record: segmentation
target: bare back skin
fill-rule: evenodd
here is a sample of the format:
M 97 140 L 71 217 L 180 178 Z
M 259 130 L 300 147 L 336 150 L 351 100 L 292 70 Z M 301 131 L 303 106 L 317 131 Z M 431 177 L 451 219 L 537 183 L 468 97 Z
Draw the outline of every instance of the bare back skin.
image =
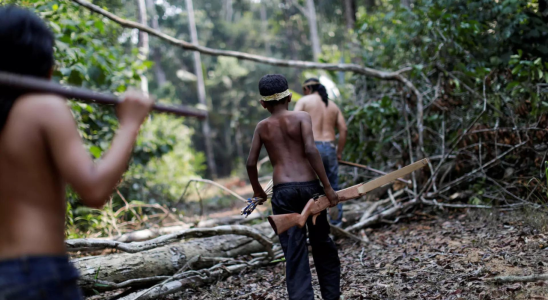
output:
M 43 116 L 47 111 L 47 105 L 43 105 L 40 100 L 30 96 L 16 101 L 10 113 L 7 123 L 0 135 L 0 258 L 18 257 L 22 254 L 28 255 L 37 254 L 64 254 L 64 227 L 65 217 L 64 185 L 49 153 L 43 131 Z
M 273 180 L 274 184 L 290 182 L 303 182 L 315 180 L 317 177 L 306 156 L 303 139 L 301 132 L 302 121 L 305 116 L 303 112 L 296 112 L 286 111 L 285 113 L 277 116 L 272 116 L 260 122 L 257 127 L 258 133 L 267 151 L 274 169 L 273 176 Z
M 65 182 L 69 184 L 80 197 L 80 201 L 87 206 L 98 208 L 105 203 L 126 168 L 136 136 L 143 121 L 153 105 L 153 100 L 131 91 L 117 107 L 120 125 L 108 151 L 99 162 L 93 162 L 80 137 L 74 119 L 65 99 L 52 95 L 31 94 L 23 96 L 16 100 L 10 112 L 4 127 L 0 132 L 0 260 L 31 255 L 52 255 L 65 254 Z
M 312 121 L 312 128 L 315 141 L 335 141 L 335 130 L 338 120 L 342 115 L 337 105 L 333 101 L 329 100 L 327 107 L 320 97 L 321 96 L 316 93 L 305 96 L 298 101 L 295 107 L 295 111 L 305 111 L 310 114 Z
M 319 179 L 330 202 L 334 207 L 338 202 L 338 197 L 329 182 L 318 150 L 315 145 L 312 130 L 312 124 L 309 114 L 305 112 L 296 112 L 288 111 L 289 100 L 284 104 L 269 108 L 271 116 L 258 124 L 254 134 L 249 156 L 246 165 L 249 178 L 254 191 L 254 197 L 266 200 L 267 196 L 258 180 L 257 163 L 261 148 L 264 144 L 271 162 L 274 168 L 273 179 L 274 184 L 293 182 L 305 182 Z

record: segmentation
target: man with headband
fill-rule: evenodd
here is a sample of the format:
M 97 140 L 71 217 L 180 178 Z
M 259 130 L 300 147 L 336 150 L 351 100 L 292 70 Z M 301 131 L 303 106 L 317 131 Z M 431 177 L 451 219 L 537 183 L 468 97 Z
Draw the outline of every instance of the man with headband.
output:
M 326 172 L 332 187 L 338 191 L 338 160 L 341 160 L 343 151 L 346 141 L 347 131 L 347 127 L 342 113 L 335 103 L 329 100 L 325 87 L 315 78 L 311 78 L 306 80 L 303 86 L 303 91 L 306 96 L 300 99 L 295 106 L 295 111 L 305 111 L 310 114 L 312 121 L 312 127 L 315 143 L 321 155 Z M 329 213 L 331 224 L 338 226 L 342 225 L 342 204 L 338 204 L 336 208 L 331 208 Z M 338 147 L 335 146 L 335 127 L 339 132 Z
M 273 178 L 274 183 L 272 201 L 273 214 L 300 213 L 308 201 L 316 194 L 325 194 L 333 206 L 338 205 L 338 197 L 331 185 L 323 165 L 321 156 L 314 142 L 311 116 L 305 112 L 292 112 L 287 109 L 292 96 L 288 89 L 287 80 L 281 75 L 265 75 L 259 82 L 262 106 L 271 113 L 270 117 L 258 123 L 254 134 L 251 148 L 247 163 L 247 172 L 256 197 L 266 199 L 267 195 L 259 183 L 258 178 L 257 162 L 262 145 L 264 144 L 274 169 Z M 306 228 L 308 228 L 310 243 L 313 249 L 313 256 L 323 299 L 340 299 L 340 262 L 335 244 L 329 236 L 330 227 L 324 210 L 313 225 L 309 217 L 306 227 L 300 228 L 296 226 L 279 235 L 286 261 L 286 281 L 289 299 L 300 300 L 314 300 L 314 292 L 312 286 L 306 239 Z

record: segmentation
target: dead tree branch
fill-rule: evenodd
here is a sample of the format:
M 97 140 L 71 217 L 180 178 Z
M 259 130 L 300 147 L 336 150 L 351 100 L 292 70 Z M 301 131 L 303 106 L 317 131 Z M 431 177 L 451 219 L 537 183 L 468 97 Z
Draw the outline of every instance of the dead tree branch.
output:
M 331 232 L 334 236 L 338 236 L 338 237 L 350 239 L 350 240 L 355 241 L 361 244 L 365 244 L 368 242 L 367 241 L 343 229 L 335 226 L 331 225 Z
M 488 279 L 486 280 L 498 283 L 503 283 L 524 282 L 546 281 L 548 280 L 548 274 L 533 274 L 535 275 L 523 276 L 500 276 Z
M 187 184 L 189 184 L 192 182 L 200 182 L 210 184 L 219 188 L 229 193 L 238 199 L 242 201 L 247 203 L 247 200 L 233 191 L 227 188 L 222 185 L 211 180 L 206 179 L 202 179 L 194 178 L 195 179 L 190 179 Z M 185 194 L 184 192 L 183 195 L 182 194 L 181 199 Z M 186 193 L 186 188 L 185 191 Z
M 407 87 L 416 95 L 418 104 L 417 107 L 420 111 L 418 117 L 417 124 L 422 124 L 422 95 L 413 84 L 413 83 L 401 74 L 410 69 L 407 67 L 395 72 L 391 71 L 382 71 L 365 67 L 355 64 L 339 64 L 317 63 L 308 61 L 288 60 L 279 59 L 235 51 L 214 49 L 190 43 L 186 41 L 178 39 L 139 23 L 124 19 L 97 6 L 89 2 L 82 0 L 71 0 L 93 12 L 99 14 L 124 27 L 129 28 L 137 29 L 168 42 L 176 46 L 186 50 L 197 51 L 206 55 L 232 57 L 276 66 L 287 67 L 292 67 L 304 69 L 319 69 L 333 71 L 352 72 L 384 80 L 392 80 L 401 82 Z M 422 129 L 418 132 L 422 135 Z
M 150 289 L 132 294 L 121 299 L 125 300 L 141 300 L 156 299 L 161 296 L 175 293 L 190 285 L 194 287 L 204 285 L 227 277 L 233 274 L 238 273 L 246 269 L 257 268 L 269 261 L 260 260 L 256 260 L 253 262 L 240 264 L 229 266 L 225 266 L 221 264 L 215 266 L 207 270 L 193 271 L 192 270 L 175 275 L 172 280 L 158 285 Z
M 405 210 L 417 204 L 419 202 L 415 199 L 410 201 L 409 201 L 400 205 L 396 207 L 393 207 L 382 212 L 357 223 L 345 229 L 348 231 L 358 230 L 371 225 L 378 223 L 384 219 L 392 217 Z

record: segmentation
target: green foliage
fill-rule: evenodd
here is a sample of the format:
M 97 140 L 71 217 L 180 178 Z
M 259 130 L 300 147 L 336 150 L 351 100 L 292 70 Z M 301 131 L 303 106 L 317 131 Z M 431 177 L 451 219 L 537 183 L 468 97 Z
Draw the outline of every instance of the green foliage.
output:
M 512 0 L 498 1 L 480 0 L 424 0 L 415 2 L 412 10 L 400 7 L 399 1 L 383 1 L 374 14 L 360 8 L 356 25 L 356 36 L 364 48 L 363 58 L 366 65 L 378 69 L 397 70 L 409 65 L 413 69 L 407 75 L 424 94 L 425 115 L 424 126 L 438 131 L 445 119 L 448 132 L 445 141 L 453 140 L 463 125 L 469 123 L 483 108 L 482 101 L 484 96 L 489 105 L 497 109 L 480 121 L 493 125 L 495 117 L 500 117 L 515 110 L 521 105 L 526 105 L 532 112 L 511 126 L 525 125 L 547 111 L 548 103 L 538 93 L 538 84 L 547 82 L 548 52 L 546 47 L 548 36 L 540 33 L 548 31 L 548 26 L 539 10 L 538 3 Z M 355 103 L 347 103 L 346 113 L 356 119 L 349 125 L 351 151 L 347 158 L 381 163 L 389 157 L 402 156 L 405 160 L 408 144 L 406 137 L 402 107 L 397 108 L 399 116 L 378 109 L 379 103 L 386 102 L 402 103 L 401 87 L 378 80 L 367 80 L 367 88 L 370 92 L 366 97 L 369 102 L 364 106 Z M 408 93 L 403 98 L 408 102 L 409 123 L 416 122 L 415 109 L 415 97 Z M 427 154 L 437 151 L 440 140 L 438 136 L 425 132 L 425 138 L 438 143 L 424 146 Z M 416 131 L 411 126 L 412 141 L 416 143 Z M 395 140 L 400 148 L 396 151 L 393 147 Z M 434 109 L 441 104 L 449 107 Z M 444 114 L 444 110 L 450 109 L 450 114 Z
M 152 62 L 136 59 L 138 53 L 137 48 L 120 42 L 125 32 L 123 28 L 66 0 L 52 1 L 34 0 L 32 1 L 9 1 L 27 7 L 39 14 L 47 23 L 55 35 L 55 55 L 56 63 L 52 79 L 62 83 L 118 94 L 122 94 L 129 86 L 140 86 L 140 78 L 151 66 Z M 201 171 L 204 159 L 202 154 L 192 151 L 190 139 L 192 132 L 180 119 L 162 115 L 154 115 L 144 126 L 133 153 L 131 163 L 121 186 L 123 193 L 128 193 L 128 199 L 145 202 L 154 201 L 158 202 L 176 199 L 185 178 L 192 176 Z M 86 146 L 93 158 L 98 159 L 107 151 L 117 128 L 118 122 L 113 108 L 98 105 L 75 102 L 69 102 L 77 123 L 78 129 Z M 75 193 L 67 189 L 67 236 L 76 237 L 84 233 L 89 234 L 91 230 L 105 234 L 109 234 L 113 212 L 123 204 L 117 195 L 103 211 L 87 209 L 81 206 Z M 117 1 L 103 1 L 102 4 L 117 8 L 121 8 Z M 138 193 L 134 191 L 133 186 L 137 186 Z
M 137 148 L 141 148 L 143 152 L 151 152 L 166 153 L 156 155 L 145 164 L 137 163 L 133 164 L 125 175 L 125 179 L 120 188 L 124 195 L 127 195 L 128 199 L 146 199 L 152 203 L 156 202 L 175 201 L 182 195 L 184 187 L 187 181 L 196 174 L 203 171 L 205 158 L 202 153 L 195 153 L 190 145 L 191 130 L 181 123 L 179 119 L 164 115 L 157 115 L 145 124 L 137 142 Z

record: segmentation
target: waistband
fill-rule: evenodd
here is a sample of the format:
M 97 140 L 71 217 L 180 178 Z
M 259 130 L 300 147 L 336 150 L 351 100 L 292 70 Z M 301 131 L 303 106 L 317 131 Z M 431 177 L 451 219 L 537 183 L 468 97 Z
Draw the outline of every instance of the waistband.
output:
M 68 255 L 38 255 L 36 256 L 26 256 L 15 258 L 4 259 L 0 260 L 0 267 L 22 266 L 31 265 L 38 265 L 46 263 L 50 263 L 57 264 L 61 265 L 70 263 Z
M 315 141 L 315 144 L 319 144 L 330 145 L 334 145 L 334 141 Z
M 282 183 L 274 185 L 273 188 L 274 189 L 292 188 L 299 187 L 309 187 L 320 186 L 320 184 L 319 180 L 312 180 L 314 181 L 300 182 L 294 182 Z

